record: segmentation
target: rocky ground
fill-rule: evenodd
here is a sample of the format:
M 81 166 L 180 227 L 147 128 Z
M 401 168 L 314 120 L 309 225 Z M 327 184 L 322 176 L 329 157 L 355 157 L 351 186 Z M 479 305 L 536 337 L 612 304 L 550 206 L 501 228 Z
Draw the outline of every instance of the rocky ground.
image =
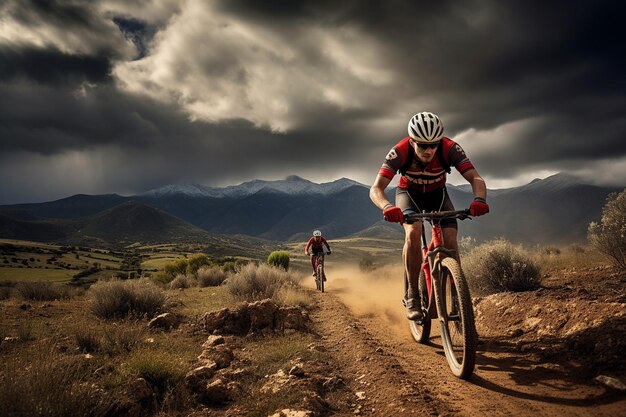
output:
M 270 376 L 259 395 L 294 395 L 294 389 L 302 394 L 291 409 L 277 410 L 274 416 L 292 416 L 359 415 L 368 416 L 455 415 L 476 416 L 489 415 L 544 416 L 611 416 L 626 415 L 625 375 L 626 363 L 626 277 L 607 267 L 582 270 L 564 270 L 546 277 L 543 288 L 532 292 L 498 294 L 474 299 L 480 341 L 475 374 L 469 381 L 460 381 L 449 373 L 436 329 L 428 345 L 418 345 L 412 339 L 396 306 L 377 307 L 368 312 L 354 306 L 344 281 L 356 279 L 339 271 L 329 282 L 327 293 L 314 292 L 315 305 L 310 311 L 309 330 L 318 336 L 317 341 L 309 348 L 326 352 L 328 361 L 297 360 Z M 201 415 L 237 415 L 245 410 L 229 407 L 219 410 L 205 409 Z M 378 304 L 385 304 L 383 293 L 370 288 Z

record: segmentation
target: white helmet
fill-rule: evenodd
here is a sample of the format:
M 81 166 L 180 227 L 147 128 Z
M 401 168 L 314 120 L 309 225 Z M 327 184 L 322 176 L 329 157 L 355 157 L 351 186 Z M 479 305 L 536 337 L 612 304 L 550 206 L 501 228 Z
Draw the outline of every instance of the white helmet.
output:
M 437 115 L 429 112 L 421 112 L 414 115 L 410 120 L 408 126 L 408 134 L 416 143 L 433 144 L 439 143 L 443 136 L 443 124 Z
M 316 230 L 313 232 L 313 236 L 318 237 L 316 236 L 321 236 L 322 234 L 320 230 Z

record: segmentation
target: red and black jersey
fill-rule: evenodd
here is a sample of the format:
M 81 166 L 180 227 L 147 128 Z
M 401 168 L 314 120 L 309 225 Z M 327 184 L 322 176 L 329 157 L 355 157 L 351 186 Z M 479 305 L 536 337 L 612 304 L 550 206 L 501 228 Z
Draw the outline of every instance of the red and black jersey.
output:
M 469 170 L 474 168 L 461 146 L 447 137 L 443 137 L 440 143 L 441 151 L 436 153 L 431 162 L 425 165 L 419 161 L 411 148 L 410 137 L 406 137 L 396 144 L 388 153 L 379 173 L 386 178 L 393 179 L 397 172 L 407 167 L 398 183 L 398 187 L 404 189 L 416 189 L 422 192 L 429 192 L 444 187 L 446 182 L 446 166 L 454 166 L 462 174 Z M 413 160 L 409 165 L 406 160 L 411 156 Z M 440 161 L 442 155 L 448 161 Z
M 315 237 L 316 236 L 312 236 L 309 240 L 305 248 L 305 253 L 310 253 L 309 250 L 310 250 L 314 253 L 324 252 L 323 251 L 323 246 L 325 245 L 328 251 L 331 251 L 328 243 L 325 239 L 325 238 L 320 236 L 320 238 L 318 242 Z

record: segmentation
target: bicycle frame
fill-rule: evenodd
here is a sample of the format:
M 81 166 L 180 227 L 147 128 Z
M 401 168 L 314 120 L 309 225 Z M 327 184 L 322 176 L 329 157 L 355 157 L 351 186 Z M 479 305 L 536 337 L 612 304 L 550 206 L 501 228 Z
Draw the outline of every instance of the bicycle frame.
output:
M 324 253 L 320 253 L 316 254 L 313 254 L 315 266 L 315 270 L 317 270 L 317 268 L 320 263 L 323 265 L 324 263 Z
M 438 223 L 430 222 L 432 227 L 430 244 L 426 242 L 425 226 L 422 222 L 422 244 L 421 248 L 423 257 L 421 268 L 424 272 L 425 279 L 429 303 L 428 306 L 428 315 L 431 317 L 437 317 L 437 313 L 435 303 L 433 302 L 432 279 L 439 276 L 440 263 L 443 256 L 437 256 L 441 254 L 454 257 L 455 251 L 445 248 L 441 227 Z

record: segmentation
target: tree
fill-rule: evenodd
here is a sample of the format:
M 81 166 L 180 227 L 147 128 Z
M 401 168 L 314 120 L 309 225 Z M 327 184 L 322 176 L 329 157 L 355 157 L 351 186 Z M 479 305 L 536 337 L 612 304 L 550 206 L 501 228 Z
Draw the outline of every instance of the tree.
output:
M 622 270 L 626 270 L 626 188 L 623 192 L 610 194 L 602 211 L 602 217 L 600 223 L 593 222 L 589 225 L 588 232 L 588 237 L 589 241 L 596 249 L 610 258 L 616 267 Z

